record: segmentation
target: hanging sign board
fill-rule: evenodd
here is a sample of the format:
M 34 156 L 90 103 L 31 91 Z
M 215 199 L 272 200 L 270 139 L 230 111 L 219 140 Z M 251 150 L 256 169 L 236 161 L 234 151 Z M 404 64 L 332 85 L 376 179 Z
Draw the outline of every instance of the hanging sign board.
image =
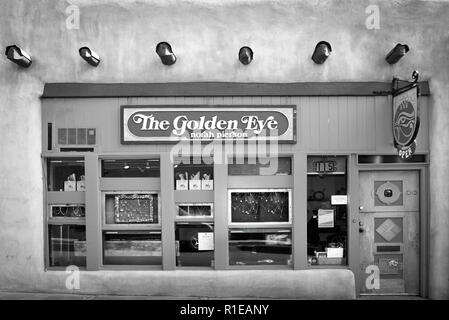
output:
M 197 140 L 201 141 L 224 140 L 239 141 L 252 140 L 277 141 L 281 143 L 296 143 L 296 106 L 292 105 L 286 106 L 192 106 L 121 106 L 121 144 L 135 144 L 140 143 L 147 144 Z
M 392 121 L 394 142 L 397 149 L 399 157 L 405 160 L 411 157 L 414 153 L 416 149 L 416 142 L 415 140 L 418 133 L 419 127 L 418 91 L 418 86 L 415 84 L 406 89 L 394 94 L 393 97 L 393 117 Z

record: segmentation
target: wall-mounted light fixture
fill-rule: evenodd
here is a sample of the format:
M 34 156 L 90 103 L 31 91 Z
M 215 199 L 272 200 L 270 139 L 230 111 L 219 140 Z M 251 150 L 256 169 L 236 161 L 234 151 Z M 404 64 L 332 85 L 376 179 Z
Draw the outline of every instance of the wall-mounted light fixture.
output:
M 320 41 L 316 46 L 312 56 L 312 60 L 317 64 L 323 64 L 325 61 L 329 56 L 332 50 L 331 46 L 328 42 L 324 41 Z
M 400 60 L 409 50 L 409 47 L 405 44 L 400 44 L 398 43 L 387 55 L 385 59 L 390 64 L 394 64 Z
M 125 161 L 123 168 L 123 169 L 128 170 L 130 167 L 128 163 L 126 162 Z
M 239 56 L 238 54 L 239 60 L 242 64 L 246 65 L 250 64 L 253 59 L 253 52 L 251 48 L 246 46 L 243 46 L 239 51 Z
M 89 64 L 95 67 L 97 67 L 101 61 L 99 55 L 88 47 L 82 47 L 79 49 L 79 53 L 82 58 Z
M 159 56 L 161 60 L 164 65 L 171 65 L 175 63 L 176 61 L 176 57 L 172 50 L 172 49 L 169 43 L 165 42 L 161 42 L 157 44 L 156 48 L 156 52 Z
M 31 65 L 32 61 L 32 60 L 29 54 L 27 53 L 22 49 L 15 45 L 11 45 L 6 47 L 5 56 L 6 54 L 7 58 L 16 64 L 22 67 L 27 68 Z

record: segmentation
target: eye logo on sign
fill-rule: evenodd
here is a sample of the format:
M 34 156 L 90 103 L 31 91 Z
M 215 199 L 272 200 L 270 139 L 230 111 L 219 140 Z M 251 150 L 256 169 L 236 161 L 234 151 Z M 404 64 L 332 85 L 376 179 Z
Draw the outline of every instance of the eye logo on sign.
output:
M 415 140 L 418 133 L 419 127 L 418 93 L 418 89 L 417 85 L 412 85 L 407 90 L 403 90 L 393 96 L 393 117 L 392 121 L 393 125 L 393 132 L 394 142 L 397 149 L 399 157 L 405 160 L 411 157 L 414 153 L 416 149 L 416 142 Z
M 399 106 L 396 111 L 394 119 L 394 135 L 396 140 L 399 145 L 405 146 L 409 145 L 413 137 L 415 131 L 416 123 L 416 113 L 412 103 L 408 100 L 404 100 Z

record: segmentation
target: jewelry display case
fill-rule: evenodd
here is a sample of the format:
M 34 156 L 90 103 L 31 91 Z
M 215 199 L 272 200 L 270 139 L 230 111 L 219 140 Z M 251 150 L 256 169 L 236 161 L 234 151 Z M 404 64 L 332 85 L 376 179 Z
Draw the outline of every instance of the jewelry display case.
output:
M 104 194 L 104 225 L 122 225 L 124 226 L 137 224 L 142 225 L 160 225 L 159 200 L 159 195 L 155 193 L 139 192 L 135 193 L 123 192 L 109 192 Z
M 246 223 L 255 224 L 265 224 L 269 223 L 280 224 L 291 224 L 291 211 L 292 207 L 291 202 L 291 189 L 233 189 L 229 191 L 229 221 L 230 225 Z

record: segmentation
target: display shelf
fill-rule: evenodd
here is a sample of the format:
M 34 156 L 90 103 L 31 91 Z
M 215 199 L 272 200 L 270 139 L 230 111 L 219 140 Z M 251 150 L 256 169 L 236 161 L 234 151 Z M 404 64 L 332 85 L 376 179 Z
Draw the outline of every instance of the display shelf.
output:
M 66 191 L 68 192 L 60 191 L 48 191 L 47 194 L 47 203 L 50 204 L 84 204 L 85 202 L 85 191 Z
M 174 194 L 175 202 L 178 203 L 213 203 L 214 201 L 214 191 L 206 190 L 197 191 L 193 190 L 175 190 Z
M 161 185 L 160 178 L 100 178 L 100 190 L 105 191 L 114 191 L 118 190 L 123 191 L 132 191 L 136 190 L 147 191 L 159 191 Z
M 190 159 L 190 163 L 183 163 L 175 164 L 174 169 L 174 182 L 175 190 L 180 191 L 197 191 L 195 192 L 213 190 L 213 175 L 214 168 L 213 164 L 199 163 L 194 163 L 194 159 Z M 211 181 L 206 186 L 204 181 Z M 182 183 L 178 185 L 179 181 Z
M 280 175 L 276 176 L 228 176 L 228 188 L 268 188 L 266 187 L 273 188 L 293 188 L 293 180 L 292 176 L 286 175 Z

